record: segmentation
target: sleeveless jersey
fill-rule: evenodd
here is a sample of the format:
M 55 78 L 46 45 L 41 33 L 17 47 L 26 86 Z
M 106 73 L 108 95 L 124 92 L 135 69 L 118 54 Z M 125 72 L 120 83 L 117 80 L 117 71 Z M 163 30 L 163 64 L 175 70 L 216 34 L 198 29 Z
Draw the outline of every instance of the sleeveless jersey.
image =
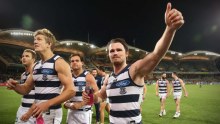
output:
M 35 93 L 34 89 L 35 91 L 34 87 L 29 93 L 30 94 L 24 95 L 23 96 L 21 102 L 22 102 L 21 105 L 22 107 L 26 107 L 30 108 L 33 103 L 34 103 L 35 99 Z M 25 82 L 27 79 L 30 73 L 28 72 L 24 72 L 21 76 L 20 84 L 26 83 Z
M 55 97 L 59 95 L 61 91 L 62 85 L 61 87 L 61 83 L 58 77 L 57 73 L 55 69 L 55 61 L 61 56 L 57 55 L 54 55 L 53 57 L 43 63 L 42 60 L 38 61 L 34 67 L 33 73 L 33 77 L 35 84 L 35 98 L 37 103 L 40 103 L 46 101 Z M 59 105 L 51 106 L 50 109 L 56 109 L 61 108 L 61 107 L 60 103 Z
M 177 92 L 182 92 L 182 89 L 179 79 L 175 80 L 173 82 L 173 87 L 174 93 Z
M 158 80 L 159 94 L 162 94 L 167 93 L 167 84 L 166 80 L 160 79 Z
M 142 116 L 141 118 L 140 107 L 140 102 L 142 98 L 141 95 L 143 92 L 143 86 L 139 86 L 134 83 L 130 77 L 129 71 L 129 67 L 131 66 L 127 66 L 117 75 L 111 74 L 108 80 L 108 83 L 106 87 L 107 98 L 109 99 L 110 111 L 110 116 L 109 116 L 111 124 L 118 124 L 137 123 L 141 122 Z
M 76 95 L 72 98 L 69 100 L 73 102 L 78 102 L 83 101 L 82 96 L 82 92 L 85 91 L 86 83 L 86 75 L 90 72 L 86 71 L 82 71 L 84 72 L 77 77 L 74 76 L 72 77 L 74 85 L 75 85 L 76 93 Z M 91 109 L 91 105 L 86 105 L 81 108 L 82 109 Z

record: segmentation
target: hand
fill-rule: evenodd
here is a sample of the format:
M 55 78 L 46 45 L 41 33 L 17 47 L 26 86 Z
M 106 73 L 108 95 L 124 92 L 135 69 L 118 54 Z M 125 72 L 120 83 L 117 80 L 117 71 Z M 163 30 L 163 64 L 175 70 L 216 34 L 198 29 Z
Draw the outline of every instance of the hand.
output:
M 175 9 L 171 9 L 171 3 L 168 3 L 167 6 L 165 14 L 165 22 L 168 27 L 174 30 L 176 30 L 180 28 L 184 23 L 184 20 L 181 12 Z
M 26 122 L 27 121 L 28 121 L 31 116 L 31 114 L 29 113 L 24 113 L 26 114 L 22 115 L 23 116 L 19 119 Z
M 72 111 L 73 110 L 76 110 L 81 108 L 85 105 L 87 104 L 83 102 L 83 101 L 81 102 L 75 102 L 73 106 L 71 106 Z
M 159 96 L 158 92 L 156 92 L 156 96 Z
M 184 93 L 186 94 L 183 96 L 188 97 L 188 93 Z
M 7 88 L 7 89 L 11 90 L 15 90 L 14 89 L 18 83 L 19 82 L 10 78 L 7 82 L 6 84 Z
M 83 101 L 86 105 L 89 104 L 90 100 L 90 98 L 86 92 L 84 91 L 83 90 L 82 95 Z
M 142 96 L 142 100 L 144 101 L 145 97 L 146 96 Z
M 43 113 L 44 112 L 48 110 L 49 106 L 50 105 L 46 102 L 41 102 L 43 103 L 36 104 L 33 108 L 33 116 L 37 118 L 41 117 Z
M 66 103 L 65 101 L 63 105 L 65 109 L 69 109 L 70 108 L 70 104 L 71 102 L 70 101 L 66 101 Z

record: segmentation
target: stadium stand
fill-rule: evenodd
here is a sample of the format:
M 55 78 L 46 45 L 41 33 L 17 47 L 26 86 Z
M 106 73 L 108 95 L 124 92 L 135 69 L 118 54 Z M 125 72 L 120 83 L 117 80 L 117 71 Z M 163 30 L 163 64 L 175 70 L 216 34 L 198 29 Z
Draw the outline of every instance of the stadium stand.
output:
M 179 73 L 181 77 L 189 83 L 195 83 L 200 81 L 211 82 L 220 82 L 220 54 L 207 51 L 193 51 L 186 53 L 182 53 L 174 51 L 169 50 L 158 65 L 154 70 L 151 76 L 147 76 L 149 80 L 156 80 L 157 76 L 159 76 L 161 72 L 167 72 L 169 77 L 170 77 L 169 73 L 175 71 Z M 20 76 L 20 73 L 24 71 L 24 67 L 21 64 L 20 60 L 20 56 L 23 50 L 27 48 L 33 49 L 33 32 L 25 30 L 17 29 L 6 29 L 0 31 L 0 82 L 4 82 L 6 80 L 11 77 L 16 78 Z M 81 54 L 86 57 L 84 61 L 85 63 L 85 68 L 89 70 L 90 69 L 96 66 L 104 66 L 109 72 L 112 70 L 111 65 L 106 53 L 106 47 L 99 47 L 89 43 L 81 41 L 73 40 L 62 40 L 58 41 L 54 50 L 54 53 L 61 55 L 66 61 L 70 61 L 68 59 L 71 53 L 75 53 L 76 52 Z M 148 52 L 132 46 L 129 46 L 129 50 L 128 63 L 132 63 L 138 59 L 143 58 Z

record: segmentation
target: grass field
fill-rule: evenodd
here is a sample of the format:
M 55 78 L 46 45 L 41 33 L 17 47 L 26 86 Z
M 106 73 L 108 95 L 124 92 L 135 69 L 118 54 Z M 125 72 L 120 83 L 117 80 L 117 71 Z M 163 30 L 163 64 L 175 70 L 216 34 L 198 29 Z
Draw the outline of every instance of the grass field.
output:
M 188 91 L 189 95 L 188 99 L 183 97 L 181 100 L 181 114 L 180 118 L 176 119 L 172 118 L 174 114 L 175 110 L 175 105 L 171 95 L 167 100 L 166 105 L 166 107 L 167 115 L 162 117 L 158 117 L 160 105 L 159 100 L 155 95 L 155 89 L 153 85 L 151 86 L 147 86 L 147 90 L 148 89 L 146 98 L 142 106 L 143 111 L 142 109 L 143 124 L 219 124 L 220 122 L 220 85 L 205 85 L 201 88 L 198 87 L 200 86 L 194 85 L 187 85 L 186 87 Z M 20 95 L 18 95 L 13 91 L 6 90 L 6 88 L 4 87 L 0 87 L 0 124 L 13 124 L 14 122 L 17 109 L 20 104 Z M 66 110 L 64 110 L 63 123 L 64 124 L 65 124 L 66 116 Z M 108 123 L 108 117 L 106 117 L 106 124 Z M 95 114 L 93 114 L 93 120 L 95 120 Z

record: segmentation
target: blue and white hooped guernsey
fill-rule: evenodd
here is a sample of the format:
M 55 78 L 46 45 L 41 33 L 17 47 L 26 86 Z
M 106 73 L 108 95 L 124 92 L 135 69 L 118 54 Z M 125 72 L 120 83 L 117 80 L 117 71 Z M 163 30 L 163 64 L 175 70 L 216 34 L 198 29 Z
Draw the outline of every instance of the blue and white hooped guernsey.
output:
M 23 96 L 21 101 L 21 103 L 22 101 L 21 106 L 24 107 L 30 108 L 34 102 L 35 100 L 35 89 L 34 88 L 28 93 L 30 94 L 24 95 Z M 24 84 L 28 77 L 30 73 L 25 72 L 21 75 L 21 79 L 20 84 Z
M 173 87 L 174 93 L 181 92 L 182 92 L 182 89 L 179 79 L 175 80 L 173 82 Z
M 110 110 L 110 117 L 109 115 L 110 123 L 113 124 L 128 124 L 133 123 L 137 124 L 141 122 L 142 118 L 140 111 L 140 101 L 142 100 L 143 86 L 139 86 L 135 84 L 132 80 L 130 76 L 129 71 L 130 66 L 128 65 L 117 75 L 111 74 L 108 80 L 108 85 L 107 83 L 106 90 L 107 96 L 109 100 Z
M 166 94 L 167 92 L 167 83 L 165 79 L 160 79 L 158 80 L 159 94 Z
M 40 103 L 46 101 L 55 97 L 59 95 L 60 95 L 62 86 L 57 74 L 56 70 L 55 69 L 55 61 L 61 56 L 57 55 L 54 55 L 53 57 L 43 63 L 42 60 L 38 61 L 34 67 L 33 73 L 33 77 L 35 84 L 35 99 L 36 103 Z M 49 107 L 51 108 L 49 109 L 56 109 L 61 108 L 61 104 L 58 105 Z
M 85 91 L 86 83 L 86 75 L 90 72 L 86 71 L 82 71 L 84 72 L 82 73 L 77 77 L 74 76 L 72 77 L 74 85 L 75 85 L 76 93 L 76 95 L 69 100 L 72 102 L 79 102 L 83 101 L 82 96 L 82 92 Z M 81 109 L 80 107 L 81 111 L 83 109 L 87 110 L 91 109 L 91 105 L 87 105 L 83 106 Z

